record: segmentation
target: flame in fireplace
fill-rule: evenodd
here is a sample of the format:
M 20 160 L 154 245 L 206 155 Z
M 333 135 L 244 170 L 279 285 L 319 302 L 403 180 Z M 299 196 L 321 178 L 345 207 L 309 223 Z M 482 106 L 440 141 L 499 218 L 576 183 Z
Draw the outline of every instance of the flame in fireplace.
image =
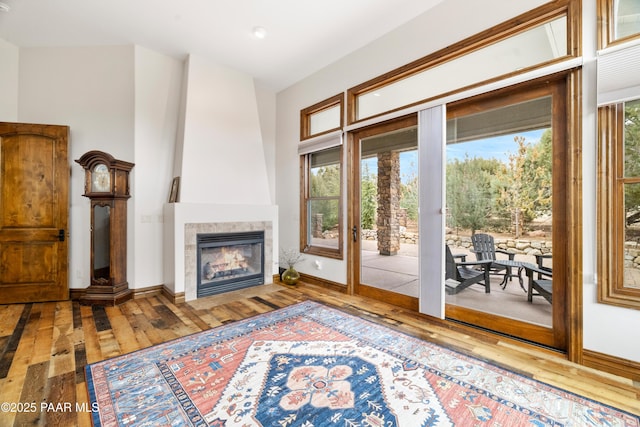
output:
M 207 280 L 211 280 L 218 277 L 222 277 L 246 272 L 249 267 L 246 258 L 243 254 L 243 247 L 233 246 L 230 247 L 226 246 L 224 247 L 216 248 L 215 252 L 209 255 L 211 255 L 213 259 L 205 263 L 203 267 L 203 277 Z

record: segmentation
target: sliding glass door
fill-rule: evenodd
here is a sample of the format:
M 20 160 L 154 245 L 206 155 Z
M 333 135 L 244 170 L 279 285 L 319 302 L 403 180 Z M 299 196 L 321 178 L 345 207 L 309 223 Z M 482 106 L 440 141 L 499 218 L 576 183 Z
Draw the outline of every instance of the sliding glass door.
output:
M 562 267 L 566 258 L 560 243 L 554 251 L 554 242 L 563 235 L 562 227 L 566 200 L 565 193 L 566 142 L 562 113 L 565 109 L 563 83 L 555 83 L 481 98 L 449 106 L 446 125 L 445 200 L 445 240 L 451 254 L 445 285 L 446 317 L 561 349 L 565 348 L 565 293 Z M 484 286 L 484 281 L 452 277 L 461 272 L 470 275 L 484 267 L 488 270 L 490 286 Z M 471 265 L 467 262 L 489 260 L 483 264 Z
M 474 98 L 424 110 L 417 114 L 358 130 L 349 134 L 349 161 L 348 210 L 349 214 L 348 275 L 354 293 L 379 299 L 437 317 L 443 317 L 562 350 L 567 346 L 567 289 L 568 285 L 566 228 L 568 207 L 568 150 L 566 118 L 566 81 L 559 77 L 486 94 Z

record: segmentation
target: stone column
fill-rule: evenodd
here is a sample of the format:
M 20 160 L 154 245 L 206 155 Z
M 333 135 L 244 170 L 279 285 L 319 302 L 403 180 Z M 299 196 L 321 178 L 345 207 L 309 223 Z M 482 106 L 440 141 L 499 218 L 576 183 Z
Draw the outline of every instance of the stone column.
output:
M 377 220 L 378 250 L 381 255 L 396 255 L 400 248 L 400 229 L 398 221 L 398 214 L 400 207 L 400 161 L 398 152 L 380 152 L 378 155 L 378 197 Z
M 323 214 L 315 214 L 312 219 L 312 236 L 315 238 L 322 238 L 323 236 L 322 230 L 323 226 Z

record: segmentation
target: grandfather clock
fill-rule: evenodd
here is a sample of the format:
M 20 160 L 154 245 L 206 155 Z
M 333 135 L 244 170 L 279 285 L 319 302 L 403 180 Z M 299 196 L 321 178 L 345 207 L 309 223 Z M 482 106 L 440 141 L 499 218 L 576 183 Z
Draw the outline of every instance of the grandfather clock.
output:
M 109 154 L 99 151 L 89 151 L 76 161 L 85 169 L 85 189 L 84 196 L 90 198 L 91 226 L 91 277 L 90 284 L 85 293 L 80 299 L 80 304 L 93 305 L 116 305 L 131 299 L 134 293 L 128 288 L 127 276 L 127 202 L 130 197 L 129 174 L 135 164 L 116 159 Z

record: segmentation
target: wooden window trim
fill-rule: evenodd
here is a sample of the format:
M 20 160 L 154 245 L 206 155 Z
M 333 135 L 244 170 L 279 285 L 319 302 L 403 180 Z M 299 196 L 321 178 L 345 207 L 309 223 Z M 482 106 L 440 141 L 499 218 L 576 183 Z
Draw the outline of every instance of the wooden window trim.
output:
M 353 124 L 406 108 L 438 98 L 447 96 L 530 71 L 530 67 L 505 75 L 464 87 L 407 105 L 362 119 L 357 119 L 357 99 L 360 95 L 370 92 L 444 63 L 458 58 L 494 43 L 505 39 L 562 16 L 567 16 L 568 29 L 567 34 L 567 51 L 569 57 L 576 57 L 581 55 L 581 2 L 576 0 L 561 0 L 551 2 L 491 28 L 382 75 L 349 89 L 347 93 L 347 124 Z M 563 61 L 566 58 L 558 58 L 532 68 Z
M 314 137 L 326 134 L 342 129 L 344 118 L 344 94 L 340 93 L 313 105 L 305 108 L 300 111 L 300 137 L 301 141 Z M 335 106 L 339 106 L 340 112 L 340 122 L 338 126 L 316 134 L 311 134 L 311 116 L 322 111 L 335 107 Z
M 598 26 L 597 24 L 598 49 L 603 49 L 609 46 L 613 40 L 613 0 L 597 0 L 597 16 Z
M 597 228 L 597 249 L 598 295 L 598 302 L 627 308 L 640 309 L 640 289 L 624 287 L 624 251 L 625 235 L 624 212 L 624 184 L 638 182 L 638 178 L 624 178 L 624 103 L 615 104 L 598 108 L 598 166 L 597 175 L 598 179 Z
M 625 43 L 631 40 L 640 39 L 640 33 L 617 39 L 614 36 L 615 27 L 614 0 L 597 0 L 597 24 L 598 49 L 604 49 L 608 47 Z
M 338 200 L 338 249 L 309 245 L 309 241 L 308 202 L 310 198 L 310 153 L 300 156 L 300 175 L 301 179 L 300 186 L 301 191 L 300 198 L 300 252 L 305 254 L 314 255 L 341 260 L 344 259 L 343 230 L 343 177 L 344 173 L 343 168 L 343 150 L 340 145 L 340 194 L 336 197 Z

